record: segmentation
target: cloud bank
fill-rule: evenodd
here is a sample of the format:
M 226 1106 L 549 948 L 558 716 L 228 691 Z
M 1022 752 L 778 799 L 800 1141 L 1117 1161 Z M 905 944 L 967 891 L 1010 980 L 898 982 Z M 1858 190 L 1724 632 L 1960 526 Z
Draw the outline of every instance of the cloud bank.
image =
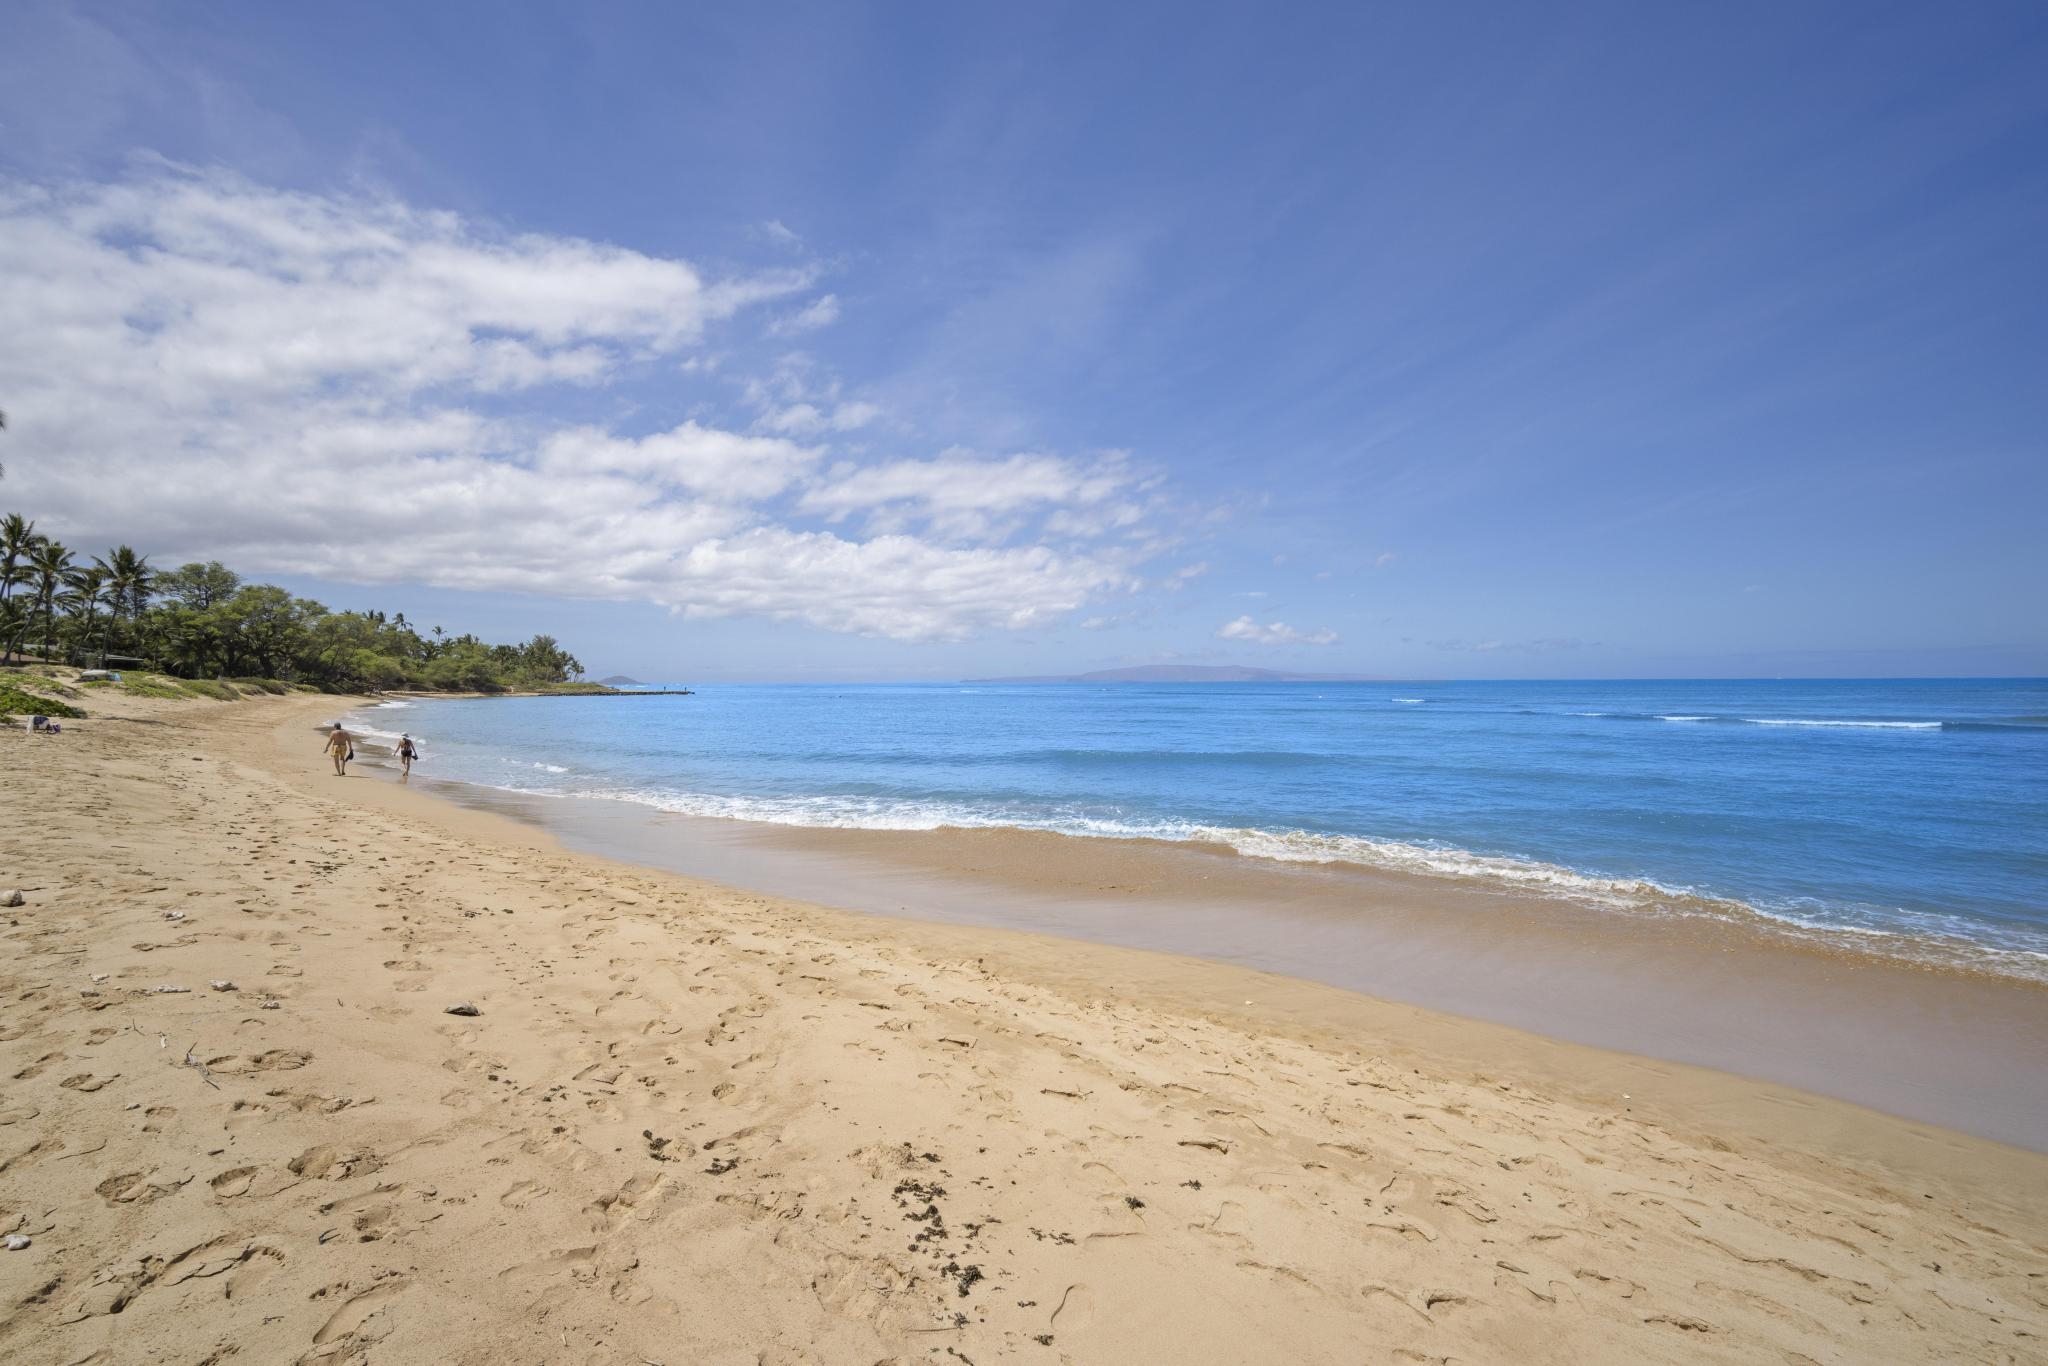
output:
M 1215 634 L 1218 639 L 1248 642 L 1265 645 L 1304 645 L 1327 646 L 1337 642 L 1338 634 L 1327 628 L 1304 632 L 1279 621 L 1262 625 L 1249 615 L 1243 615 L 1219 628 Z
M 206 554 L 251 572 L 656 602 L 691 616 L 749 615 L 911 641 L 1041 625 L 1136 585 L 1135 566 L 1161 541 L 1148 527 L 1150 481 L 1119 455 L 869 455 L 833 445 L 883 417 L 874 403 L 836 395 L 722 423 L 696 403 L 688 420 L 648 422 L 635 414 L 681 406 L 675 387 L 714 329 L 750 310 L 773 310 L 767 333 L 825 327 L 842 308 L 804 266 L 711 276 L 688 263 L 585 240 L 514 232 L 376 195 L 283 192 L 224 175 L 153 163 L 114 183 L 0 186 L 0 406 L 10 414 L 7 502 L 85 546 L 126 538 L 168 560 Z

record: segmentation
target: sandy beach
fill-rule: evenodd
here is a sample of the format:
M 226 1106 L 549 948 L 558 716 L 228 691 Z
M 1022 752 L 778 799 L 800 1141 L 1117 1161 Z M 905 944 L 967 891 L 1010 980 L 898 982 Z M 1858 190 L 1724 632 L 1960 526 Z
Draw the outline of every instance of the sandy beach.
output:
M 30 1242 L 0 1255 L 0 1357 L 27 1362 L 1390 1362 L 2036 1362 L 2048 1355 L 2048 1156 L 1761 1081 L 1567 1042 L 1241 967 L 974 925 L 932 924 L 826 909 L 567 850 L 530 825 L 407 790 L 374 770 L 331 777 L 314 726 L 339 710 L 331 697 L 179 703 L 100 698 L 56 739 L 0 733 L 1 887 L 21 886 L 26 904 L 0 912 L 0 1229 Z

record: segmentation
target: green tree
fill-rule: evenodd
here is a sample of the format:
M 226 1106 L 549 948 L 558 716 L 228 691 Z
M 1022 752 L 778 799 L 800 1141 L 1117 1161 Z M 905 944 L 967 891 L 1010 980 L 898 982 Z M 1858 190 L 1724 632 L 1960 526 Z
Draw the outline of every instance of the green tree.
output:
M 145 556 L 138 555 L 131 547 L 122 544 L 103 558 L 95 557 L 94 564 L 106 573 L 109 604 L 114 618 L 125 625 L 132 622 L 145 608 L 152 589 L 154 573 Z
M 22 647 L 24 639 L 32 621 L 32 613 L 22 598 L 0 599 L 0 650 L 4 650 L 4 658 L 11 660 Z
M 222 649 L 231 655 L 226 668 L 230 674 L 244 674 L 251 665 L 263 677 L 288 676 L 310 647 L 312 633 L 327 616 L 326 609 L 314 601 L 293 598 L 283 589 L 269 585 L 245 585 L 207 614 L 218 613 L 222 630 Z
M 72 564 L 72 553 L 58 542 L 42 538 L 31 552 L 27 563 L 35 590 L 35 604 L 43 619 L 41 642 L 43 658 L 48 659 L 54 633 L 54 618 L 57 598 Z
M 75 625 L 73 654 L 80 658 L 89 657 L 93 644 L 93 631 L 101 607 L 106 600 L 109 587 L 107 574 L 103 568 L 96 565 L 73 569 L 65 576 L 69 590 L 60 602 Z M 103 630 L 99 642 L 99 662 L 104 664 L 105 640 Z
M 152 590 L 158 598 L 171 600 L 189 608 L 205 610 L 233 594 L 240 585 L 240 577 L 217 560 L 203 563 L 188 563 L 174 570 L 163 571 L 155 576 Z
M 0 601 L 10 597 L 14 588 L 26 578 L 22 567 L 33 548 L 42 538 L 34 531 L 34 522 L 26 520 L 19 514 L 9 514 L 0 521 Z

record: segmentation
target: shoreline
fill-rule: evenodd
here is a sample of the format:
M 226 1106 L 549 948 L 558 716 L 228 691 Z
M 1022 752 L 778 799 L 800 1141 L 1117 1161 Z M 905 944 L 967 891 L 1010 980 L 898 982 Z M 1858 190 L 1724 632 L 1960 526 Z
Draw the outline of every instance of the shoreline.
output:
M 1073 836 L 1021 829 L 840 830 L 685 816 L 630 802 L 535 796 L 416 773 L 414 787 L 475 811 L 510 816 L 585 852 L 783 897 L 915 921 L 1020 930 L 1236 965 L 1578 1043 L 1756 1078 L 2015 1145 L 2048 1150 L 2048 987 L 2028 979 L 1869 953 L 1851 937 L 1810 936 L 1733 917 L 1638 914 L 1539 893 L 1393 870 L 1270 862 L 1199 844 Z
M 1792 950 L 1840 959 L 2048 988 L 2048 929 L 1993 914 L 1960 929 L 1951 927 L 1971 917 L 1941 907 L 1897 908 L 1807 897 L 1820 910 L 1803 913 L 1786 904 L 1662 883 L 1649 874 L 1597 872 L 1519 855 L 1304 829 L 1208 826 L 1175 821 L 1102 828 L 990 823 L 971 810 L 937 813 L 937 824 L 871 824 L 859 818 L 816 820 L 798 798 L 794 817 L 757 814 L 776 800 L 747 801 L 681 793 L 565 793 L 434 777 L 521 799 L 627 805 L 687 822 L 734 825 L 820 849 L 839 841 L 852 848 L 902 849 L 924 841 L 1031 840 L 1066 863 L 1096 863 L 1126 855 L 1093 853 L 1105 846 L 1147 857 L 1152 850 L 1182 850 L 1191 862 L 1220 855 L 1266 870 L 1308 870 L 1354 879 L 1375 898 L 1394 888 L 1412 897 L 1479 895 L 1506 905 L 1596 909 L 1627 920 L 1662 919 L 1733 921 L 1737 932 Z M 950 864 L 956 861 L 924 851 L 905 863 Z
M 833 911 L 569 851 L 543 830 L 366 775 L 334 779 L 318 755 L 319 698 L 147 705 L 6 745 L 28 904 L 0 918 L 0 1061 L 14 1080 L 0 1109 L 0 1220 L 34 1245 L 0 1257 L 0 1348 L 25 1359 L 72 1360 L 142 1342 L 179 1359 L 702 1361 L 923 1359 L 948 1347 L 977 1362 L 1356 1361 L 1367 1342 L 1398 1360 L 1648 1361 L 2026 1359 L 2048 1332 L 2048 1157 L 1762 1082 L 1573 1044 L 1248 969 L 1022 932 Z

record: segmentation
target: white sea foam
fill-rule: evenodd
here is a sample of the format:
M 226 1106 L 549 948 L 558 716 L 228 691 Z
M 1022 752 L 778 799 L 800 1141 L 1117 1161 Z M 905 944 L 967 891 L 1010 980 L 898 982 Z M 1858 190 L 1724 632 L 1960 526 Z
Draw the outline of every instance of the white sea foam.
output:
M 1126 821 L 1073 813 L 1058 815 L 980 810 L 940 802 L 842 796 L 740 796 L 647 789 L 582 789 L 558 795 L 628 801 L 683 815 L 828 829 L 927 831 L 948 828 L 1014 828 L 1093 838 L 1144 839 L 1224 845 L 1244 856 L 1281 862 L 1356 865 L 1491 881 L 1501 885 L 1537 887 L 1614 904 L 1640 904 L 1651 899 L 1696 895 L 1688 889 L 1667 887 L 1641 880 L 1598 877 L 1533 860 L 1479 854 L 1455 848 L 1297 830 L 1277 831 L 1173 821 Z
M 1940 730 L 1944 723 L 1937 721 L 1905 721 L 1789 718 L 1740 718 L 1748 724 L 1783 727 L 1843 728 L 1897 729 L 1902 730 Z
M 1721 722 L 1772 727 L 1869 729 L 1925 731 L 1942 729 L 1945 723 L 1938 721 L 1910 721 L 1821 718 L 1764 718 L 1694 714 L 1659 714 L 1656 719 L 1664 722 L 1687 723 Z M 1616 713 L 1574 712 L 1574 716 L 1615 718 Z
M 1479 853 L 1452 847 L 1296 830 L 1276 831 L 1169 821 L 1135 822 L 1074 814 L 1057 815 L 981 810 L 929 801 L 841 796 L 738 796 L 643 788 L 537 789 L 506 782 L 491 786 L 526 796 L 624 801 L 682 815 L 823 829 L 927 831 L 951 828 L 1036 830 L 1084 838 L 1139 839 L 1223 845 L 1246 857 L 1286 863 L 1342 864 L 1469 881 L 1503 890 L 1530 891 L 1609 909 L 1646 913 L 1761 918 L 1788 933 L 1824 940 L 1850 934 L 1865 950 L 1903 959 L 2048 982 L 2048 939 L 2024 927 L 1986 939 L 1986 927 L 1973 919 L 1878 908 L 1841 908 L 1813 904 L 1757 905 L 1646 879 L 1598 876 L 1535 860 Z
M 1424 704 L 1427 699 L 1410 697 L 1395 697 L 1390 700 L 1396 703 L 1414 705 Z
M 393 707 L 403 707 L 410 704 L 400 702 L 387 702 L 372 705 L 347 714 L 342 718 L 351 734 L 361 738 L 369 738 L 396 743 L 402 737 L 402 733 L 384 729 L 365 719 L 368 715 Z

